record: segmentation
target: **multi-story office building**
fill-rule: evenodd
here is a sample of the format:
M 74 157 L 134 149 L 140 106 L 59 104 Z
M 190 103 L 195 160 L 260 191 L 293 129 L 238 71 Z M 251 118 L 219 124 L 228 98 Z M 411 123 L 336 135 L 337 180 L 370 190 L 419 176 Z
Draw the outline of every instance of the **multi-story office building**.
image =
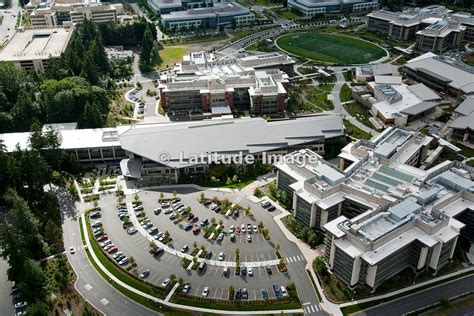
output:
M 59 58 L 66 49 L 70 39 L 74 31 L 74 27 L 67 28 L 57 27 L 41 28 L 19 29 L 5 45 L 0 53 L 0 61 L 7 61 L 12 62 L 15 66 L 20 67 L 26 70 L 34 70 L 40 73 L 45 71 L 48 66 L 48 61 L 52 58 Z
M 81 23 L 86 19 L 96 22 L 102 22 L 117 21 L 117 16 L 123 14 L 123 8 L 122 4 L 116 4 L 102 3 L 98 0 L 94 1 L 68 0 L 49 0 L 45 1 L 31 0 L 25 7 L 27 10 L 32 25 L 36 27 L 48 27 L 62 25 L 69 25 L 77 23 Z
M 323 15 L 332 14 L 348 13 L 357 12 L 367 11 L 378 8 L 378 0 L 288 0 L 288 8 L 292 9 L 293 8 L 297 9 L 303 13 L 307 17 L 319 16 Z
M 463 95 L 474 95 L 474 82 L 472 79 L 474 75 L 474 67 L 469 66 L 452 59 L 445 57 L 438 56 L 432 53 L 427 53 L 408 61 L 404 66 L 403 70 L 407 77 L 423 83 L 433 89 L 457 98 L 461 97 Z
M 430 51 L 439 52 L 458 46 L 464 41 L 470 41 L 474 35 L 474 17 L 466 13 L 452 13 L 443 6 L 433 5 L 419 9 L 412 9 L 401 12 L 394 12 L 381 10 L 372 12 L 367 15 L 367 26 L 369 31 L 379 33 L 396 40 L 403 41 L 416 41 L 416 48 L 424 52 Z
M 455 115 L 457 116 L 451 124 L 450 127 L 452 131 L 452 137 L 461 141 L 474 143 L 474 97 L 468 97 L 457 107 L 455 111 Z
M 148 5 L 154 10 L 158 13 L 163 14 L 167 14 L 171 12 L 178 11 L 184 11 L 190 9 L 211 7 L 221 4 L 230 3 L 234 0 L 147 0 Z
M 224 4 L 216 4 L 211 7 L 199 8 L 176 11 L 161 15 L 162 25 L 166 28 L 172 30 L 176 29 L 201 28 L 217 28 L 221 26 L 230 26 L 234 23 L 236 26 L 249 25 L 255 23 L 255 15 L 248 9 L 236 3 L 226 3 Z
M 294 63 L 294 61 L 286 55 L 281 53 L 271 53 L 258 55 L 254 58 L 248 58 L 219 61 L 213 61 L 211 56 L 201 52 L 195 52 L 184 57 L 182 63 L 176 66 L 172 75 L 161 77 L 159 86 L 161 106 L 168 111 L 182 111 L 213 115 L 242 111 L 248 111 L 252 114 L 276 114 L 285 110 L 289 78 L 285 73 L 278 69 Z M 258 70 L 252 67 L 259 67 Z
M 466 27 L 455 21 L 450 21 L 442 20 L 432 24 L 416 33 L 416 48 L 422 52 L 437 52 L 439 53 L 454 47 L 459 47 L 464 39 Z
M 474 195 L 473 168 L 459 162 L 446 161 L 430 169 L 417 168 L 427 156 L 428 148 L 435 139 L 400 127 L 390 127 L 370 141 L 360 140 L 347 145 L 341 152 L 339 166 L 333 166 L 308 149 L 288 154 L 296 159 L 287 158 L 281 163 L 277 163 L 277 187 L 294 197 L 292 205 L 295 217 L 310 227 L 316 228 L 326 232 L 325 247 L 325 258 L 328 268 L 350 287 L 365 285 L 375 289 L 389 278 L 407 268 L 415 270 L 430 269 L 438 272 L 452 257 L 460 234 L 473 241 L 474 217 Z
M 213 159 L 228 159 L 233 156 L 245 158 L 247 156 L 253 157 L 254 161 L 244 160 L 226 160 L 221 163 L 233 163 L 243 165 L 257 161 L 269 163 L 267 155 L 282 154 L 308 147 L 319 153 L 324 155 L 325 143 L 344 138 L 344 128 L 341 117 L 334 115 L 319 115 L 304 118 L 269 121 L 259 118 L 233 119 L 219 119 L 208 121 L 134 125 L 122 125 L 115 128 L 89 129 L 76 130 L 70 127 L 53 127 L 57 132 L 60 148 L 72 154 L 79 163 L 101 163 L 120 166 L 123 175 L 129 179 L 144 183 L 151 180 L 166 183 L 177 183 L 181 175 L 203 174 L 208 171 L 211 164 L 220 162 Z M 8 134 L 0 134 L 0 144 L 4 145 L 7 152 L 14 152 L 18 144 L 23 150 L 28 147 L 30 133 L 12 133 Z

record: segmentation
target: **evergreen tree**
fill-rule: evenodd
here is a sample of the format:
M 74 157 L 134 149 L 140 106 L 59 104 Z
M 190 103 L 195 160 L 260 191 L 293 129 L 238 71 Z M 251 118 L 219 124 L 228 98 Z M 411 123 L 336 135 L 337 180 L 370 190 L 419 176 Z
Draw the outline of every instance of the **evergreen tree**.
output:
M 82 124 L 81 124 L 83 128 L 96 128 L 102 126 L 101 114 L 96 104 L 87 102 L 84 108 L 84 112 L 82 120 Z
M 142 41 L 142 45 L 140 55 L 140 67 L 144 69 L 149 68 L 152 64 L 152 55 L 154 47 L 154 43 L 153 36 L 150 29 L 148 25 L 147 25 L 144 33 Z
M 89 81 L 89 83 L 93 85 L 97 85 L 99 81 L 99 72 L 96 65 L 91 57 L 89 53 L 84 57 L 81 74 L 79 75 Z
M 97 66 L 101 74 L 108 74 L 110 71 L 110 65 L 103 45 L 101 40 L 97 37 L 92 43 L 89 50 L 91 58 Z
M 45 287 L 46 283 L 46 277 L 44 272 L 37 261 L 31 259 L 27 259 L 23 264 L 19 285 L 23 300 L 33 303 L 44 299 L 46 295 Z

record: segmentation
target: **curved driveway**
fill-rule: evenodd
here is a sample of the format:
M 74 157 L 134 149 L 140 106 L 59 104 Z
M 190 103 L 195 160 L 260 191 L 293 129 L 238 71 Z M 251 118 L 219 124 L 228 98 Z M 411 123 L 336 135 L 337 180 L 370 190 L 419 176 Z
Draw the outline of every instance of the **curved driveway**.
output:
M 157 315 L 158 313 L 147 308 L 146 307 L 131 300 L 113 288 L 95 269 L 91 264 L 83 247 L 79 228 L 80 208 L 79 202 L 76 204 L 68 192 L 61 188 L 52 191 L 57 195 L 59 201 L 62 218 L 62 224 L 64 244 L 65 248 L 74 247 L 76 253 L 72 255 L 68 253 L 68 258 L 70 263 L 77 275 L 76 288 L 81 295 L 101 312 L 106 315 L 141 315 L 146 316 Z M 90 203 L 89 207 L 93 207 Z

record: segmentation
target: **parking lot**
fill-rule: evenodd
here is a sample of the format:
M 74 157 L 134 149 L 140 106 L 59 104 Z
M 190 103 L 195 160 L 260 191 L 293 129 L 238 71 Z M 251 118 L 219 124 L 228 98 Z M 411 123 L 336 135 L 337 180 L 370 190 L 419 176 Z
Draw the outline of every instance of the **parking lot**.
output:
M 152 80 L 141 81 L 142 89 L 133 89 L 127 93 L 126 98 L 134 103 L 135 106 L 134 111 L 134 118 L 143 118 L 148 117 L 157 116 L 156 111 L 156 105 L 160 95 L 153 96 L 147 95 L 147 91 L 150 90 L 158 92 Z
M 231 226 L 238 227 L 236 226 L 258 225 L 259 221 L 256 215 L 254 219 L 244 216 L 243 211 L 238 217 L 226 216 L 216 213 L 198 202 L 199 193 L 195 193 L 179 195 L 182 204 L 186 207 L 190 207 L 193 214 L 199 218 L 196 224 L 206 219 L 211 222 L 214 217 L 217 224 L 222 220 L 223 226 L 224 238 L 222 241 L 206 239 L 202 230 L 197 235 L 190 231 L 185 231 L 183 226 L 190 222 L 184 220 L 176 226 L 163 211 L 156 216 L 152 213 L 159 205 L 158 200 L 160 196 L 160 192 L 146 191 L 139 194 L 147 215 L 155 226 L 161 231 L 168 231 L 173 239 L 171 245 L 176 249 L 181 249 L 182 246 L 188 245 L 191 249 L 195 241 L 199 249 L 203 245 L 208 250 L 212 251 L 213 255 L 212 259 L 217 260 L 217 254 L 222 251 L 225 253 L 225 261 L 235 261 L 235 252 L 238 247 L 240 254 L 240 260 L 243 266 L 247 262 L 264 261 L 277 259 L 274 250 L 275 244 L 273 240 L 265 240 L 260 231 L 257 233 L 251 233 L 235 232 L 235 241 L 231 241 L 229 235 L 229 230 Z M 211 198 L 215 196 L 221 199 L 228 197 L 231 202 L 243 204 L 239 197 L 232 201 L 229 195 L 219 192 L 209 192 L 206 196 Z M 251 241 L 246 240 L 249 235 L 251 237 Z M 243 206 L 247 206 L 244 201 Z
M 248 299 L 262 299 L 261 289 L 267 289 L 269 299 L 276 296 L 272 289 L 273 285 L 287 285 L 292 283 L 289 273 L 280 273 L 275 265 L 271 267 L 271 274 L 268 273 L 265 267 L 254 267 L 251 275 L 235 275 L 235 268 L 230 268 L 230 273 L 224 277 L 224 267 L 208 264 L 201 274 L 194 270 L 188 270 L 182 267 L 181 257 L 165 252 L 161 256 L 153 257 L 149 252 L 149 241 L 138 232 L 130 236 L 122 226 L 122 222 L 117 215 L 116 202 L 116 196 L 109 195 L 101 198 L 98 205 L 102 208 L 100 220 L 105 232 L 114 245 L 129 258 L 133 257 L 137 264 L 136 268 L 131 271 L 137 275 L 146 269 L 151 270 L 146 280 L 154 284 L 159 285 L 172 274 L 182 278 L 191 284 L 190 295 L 201 296 L 205 287 L 210 287 L 208 298 L 227 299 L 229 288 L 231 284 L 235 289 L 244 288 L 248 290 Z M 198 247 L 202 245 L 213 252 L 212 260 L 217 260 L 218 253 L 223 250 L 226 255 L 224 261 L 235 261 L 235 248 L 240 248 L 241 265 L 245 266 L 245 262 L 262 261 L 276 258 L 273 249 L 273 240 L 265 241 L 261 233 L 252 233 L 253 239 L 251 243 L 247 242 L 246 235 L 236 235 L 235 244 L 226 236 L 222 242 L 210 241 L 203 238 L 202 233 L 195 235 L 190 231 L 186 231 L 173 223 L 164 213 L 155 216 L 153 211 L 158 205 L 159 192 L 153 191 L 146 191 L 139 194 L 147 216 L 160 231 L 168 231 L 173 240 L 171 244 L 175 249 L 179 249 L 186 244 L 190 247 L 190 253 L 196 240 Z M 257 209 L 253 210 L 255 217 L 255 221 L 250 220 L 242 215 L 235 219 L 227 218 L 223 215 L 212 212 L 196 201 L 200 192 L 189 192 L 185 194 L 179 194 L 183 204 L 192 208 L 192 212 L 201 219 L 214 217 L 218 220 L 222 219 L 224 227 L 228 228 L 230 225 L 258 223 Z M 272 215 L 262 209 L 259 211 L 269 219 Z M 223 197 L 230 197 L 223 193 L 217 192 L 211 193 Z M 252 204 L 252 209 L 258 205 Z M 244 204 L 248 201 L 239 201 Z M 131 201 L 132 197 L 127 198 Z

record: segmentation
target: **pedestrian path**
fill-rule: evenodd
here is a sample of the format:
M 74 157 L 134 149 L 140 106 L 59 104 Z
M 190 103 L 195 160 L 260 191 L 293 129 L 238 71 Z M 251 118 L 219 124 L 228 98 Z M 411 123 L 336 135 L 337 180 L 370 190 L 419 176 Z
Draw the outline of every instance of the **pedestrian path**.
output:
M 285 260 L 287 263 L 291 263 L 303 261 L 305 260 L 303 256 L 297 255 L 298 256 L 286 257 Z
M 308 315 L 322 311 L 321 307 L 320 307 L 316 304 L 311 304 L 311 302 L 308 302 L 303 304 L 303 308 L 306 316 L 307 315 Z

